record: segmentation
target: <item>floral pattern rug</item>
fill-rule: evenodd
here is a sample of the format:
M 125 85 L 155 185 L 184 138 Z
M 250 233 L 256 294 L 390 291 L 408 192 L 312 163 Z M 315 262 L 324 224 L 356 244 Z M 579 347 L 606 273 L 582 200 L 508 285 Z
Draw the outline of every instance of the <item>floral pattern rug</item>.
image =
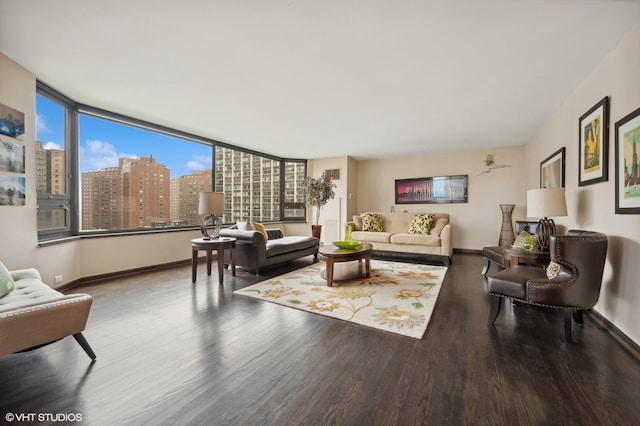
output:
M 326 266 L 323 261 L 304 268 L 234 291 L 234 294 L 258 299 L 387 331 L 419 339 L 424 335 L 446 272 L 448 267 L 372 260 L 370 278 L 363 277 L 340 281 L 335 279 L 332 287 L 328 287 L 321 274 Z

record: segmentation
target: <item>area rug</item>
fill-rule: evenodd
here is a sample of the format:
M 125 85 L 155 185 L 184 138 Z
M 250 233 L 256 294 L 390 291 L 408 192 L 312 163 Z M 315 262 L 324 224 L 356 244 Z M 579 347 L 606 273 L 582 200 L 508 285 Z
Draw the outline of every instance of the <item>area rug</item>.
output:
M 297 309 L 351 322 L 370 327 L 419 339 L 424 335 L 446 272 L 448 267 L 372 260 L 370 278 L 363 277 L 344 280 L 334 280 L 332 287 L 328 287 L 324 278 L 324 262 L 320 262 L 304 268 L 234 291 L 234 294 L 258 299 Z

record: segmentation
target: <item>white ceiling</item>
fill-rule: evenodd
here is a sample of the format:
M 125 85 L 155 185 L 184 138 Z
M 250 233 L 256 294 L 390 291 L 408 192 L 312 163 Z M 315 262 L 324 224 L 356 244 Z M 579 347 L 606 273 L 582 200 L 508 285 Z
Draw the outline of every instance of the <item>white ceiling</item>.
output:
M 493 148 L 526 144 L 566 97 L 640 19 L 640 2 L 627 0 L 305 0 L 103 0 L 0 0 L 0 51 L 36 74 L 37 78 L 79 102 L 266 153 L 291 158 L 319 158 L 349 155 L 359 159 Z

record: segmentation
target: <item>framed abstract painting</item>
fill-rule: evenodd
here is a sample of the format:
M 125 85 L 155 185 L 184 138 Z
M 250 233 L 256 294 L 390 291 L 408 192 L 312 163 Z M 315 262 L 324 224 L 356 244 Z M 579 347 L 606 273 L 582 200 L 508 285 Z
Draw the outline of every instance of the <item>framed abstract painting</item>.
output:
M 605 97 L 580 117 L 579 122 L 579 186 L 583 186 L 606 181 L 608 180 L 609 120 L 609 97 Z
M 616 142 L 615 151 L 615 166 L 616 170 L 615 189 L 616 193 L 615 198 L 615 210 L 616 214 L 640 214 L 640 162 L 639 158 L 640 152 L 640 107 L 615 123 L 615 138 Z

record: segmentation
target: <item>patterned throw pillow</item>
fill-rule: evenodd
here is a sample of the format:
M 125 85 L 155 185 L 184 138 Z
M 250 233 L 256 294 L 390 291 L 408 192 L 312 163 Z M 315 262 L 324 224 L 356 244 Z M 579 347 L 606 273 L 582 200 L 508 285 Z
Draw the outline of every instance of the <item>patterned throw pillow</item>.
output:
M 556 278 L 560 271 L 560 264 L 557 263 L 553 261 L 551 261 L 547 267 L 546 270 L 546 274 L 548 279 L 551 279 Z
M 419 213 L 414 215 L 408 231 L 408 233 L 413 234 L 429 234 L 431 226 L 433 222 L 433 214 Z
M 254 229 L 255 230 L 261 233 L 264 237 L 265 241 L 268 240 L 268 234 L 265 227 L 262 224 L 252 221 L 250 222 Z
M 529 233 L 524 230 L 520 232 L 520 233 L 516 238 L 514 243 L 513 243 L 512 247 L 517 248 L 524 248 L 524 244 L 527 236 L 531 236 L 534 247 L 537 245 L 537 236 Z
M 14 281 L 5 265 L 0 261 L 0 298 L 8 294 L 15 289 L 15 285 Z
M 383 232 L 382 219 L 382 215 L 378 213 L 362 213 L 361 217 L 362 219 L 362 230 L 364 231 Z

